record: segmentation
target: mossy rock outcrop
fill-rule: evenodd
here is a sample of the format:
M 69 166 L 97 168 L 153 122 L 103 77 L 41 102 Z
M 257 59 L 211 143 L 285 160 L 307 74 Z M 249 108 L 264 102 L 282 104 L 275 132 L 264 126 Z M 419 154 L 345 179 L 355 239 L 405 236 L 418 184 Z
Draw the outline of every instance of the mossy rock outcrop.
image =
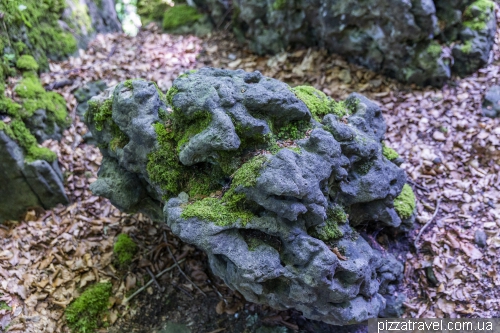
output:
M 113 0 L 102 0 L 97 2 L 78 0 L 46 0 L 40 1 L 0 0 L 0 12 L 2 16 L 3 26 L 0 39 L 0 149 L 3 153 L 0 157 L 0 164 L 4 166 L 0 172 L 0 181 L 3 185 L 0 189 L 0 222 L 7 219 L 17 221 L 28 208 L 40 208 L 49 209 L 59 203 L 69 203 L 64 190 L 62 174 L 57 164 L 57 155 L 47 148 L 39 145 L 48 139 L 60 140 L 63 131 L 70 123 L 64 98 L 58 93 L 45 91 L 38 77 L 38 72 L 48 69 L 48 59 L 59 60 L 73 54 L 79 47 L 84 48 L 92 37 L 99 32 L 122 31 L 116 16 Z M 5 96 L 6 77 L 15 77 L 12 96 Z
M 14 87 L 12 98 L 6 97 L 1 90 L 0 101 L 0 160 L 1 167 L 0 181 L 3 185 L 0 189 L 0 222 L 4 220 L 18 220 L 26 209 L 42 207 L 47 210 L 59 203 L 68 203 L 68 199 L 65 193 L 62 175 L 58 165 L 56 154 L 47 148 L 39 145 L 47 139 L 59 140 L 62 135 L 62 130 L 70 124 L 64 98 L 55 92 L 47 92 L 41 84 L 36 73 L 38 65 L 34 58 L 28 55 L 24 55 L 17 60 L 16 65 L 22 76 Z
M 362 95 L 354 93 L 344 101 L 336 101 L 311 87 L 293 87 L 257 73 L 205 68 L 179 76 L 164 96 L 153 83 L 141 80 L 126 81 L 90 100 L 86 121 L 104 156 L 96 182 L 90 186 L 94 194 L 108 197 L 114 205 L 127 212 L 145 212 L 158 221 L 165 221 L 179 238 L 206 251 L 213 272 L 224 279 L 228 286 L 239 291 L 250 301 L 267 304 L 277 309 L 296 308 L 308 318 L 338 325 L 359 323 L 383 313 L 396 313 L 397 309 L 386 309 L 386 299 L 392 299 L 403 271 L 403 264 L 357 232 L 368 225 L 404 229 L 410 228 L 414 218 L 415 198 L 408 191 L 405 172 L 384 155 L 383 140 L 386 127 L 380 108 Z
M 196 4 L 211 14 L 214 20 L 219 22 L 222 13 L 233 12 L 225 17 L 229 20 L 232 16 L 232 23 L 236 36 L 258 54 L 277 53 L 294 46 L 319 47 L 344 56 L 350 61 L 395 78 L 403 82 L 425 85 L 441 86 L 454 74 L 465 76 L 472 73 L 486 64 L 493 46 L 496 27 L 495 6 L 493 0 L 475 0 L 446 1 L 420 0 L 416 1 L 396 0 L 343 1 L 327 0 L 238 0 L 232 1 L 232 6 L 227 2 L 212 0 L 195 0 Z

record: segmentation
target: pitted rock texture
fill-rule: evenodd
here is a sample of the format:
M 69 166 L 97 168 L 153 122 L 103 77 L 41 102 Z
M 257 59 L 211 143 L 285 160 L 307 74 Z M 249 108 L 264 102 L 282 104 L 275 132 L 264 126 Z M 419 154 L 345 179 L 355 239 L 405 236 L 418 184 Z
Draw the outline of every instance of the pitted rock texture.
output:
M 500 86 L 493 86 L 489 89 L 488 89 L 485 95 L 482 106 L 483 115 L 493 118 L 496 117 L 500 117 Z
M 62 175 L 56 160 L 52 163 L 42 160 L 38 160 L 31 162 L 26 162 L 23 151 L 18 144 L 2 131 L 0 131 L 0 184 L 0 223 L 6 220 L 18 220 L 27 209 L 41 207 L 45 209 L 50 209 L 59 203 L 68 204 L 68 199 L 65 193 Z
M 269 53 L 278 53 L 293 45 L 316 46 L 325 48 L 329 51 L 345 56 L 348 60 L 393 77 L 403 82 L 439 86 L 443 85 L 450 77 L 452 73 L 464 76 L 472 73 L 487 63 L 494 41 L 496 23 L 493 0 L 434 1 L 430 0 L 393 0 L 389 1 L 371 0 L 367 1 L 301 0 L 232 0 L 232 8 L 226 1 L 196 0 L 198 6 L 211 12 L 214 20 L 220 17 L 220 13 L 232 10 L 233 25 L 236 34 L 242 42 L 248 42 L 251 49 L 258 54 Z M 452 49 L 446 46 L 455 43 Z
M 373 239 L 367 241 L 353 227 L 371 225 L 392 227 L 411 226 L 413 215 L 400 217 L 394 205 L 406 182 L 406 173 L 382 154 L 382 142 L 386 128 L 379 106 L 362 96 L 354 93 L 345 101 L 338 102 L 324 97 L 322 109 L 330 110 L 326 115 L 317 113 L 310 103 L 299 98 L 301 86 L 294 88 L 258 73 L 205 68 L 179 76 L 165 97 L 152 82 L 137 80 L 125 82 L 90 100 L 86 120 L 104 156 L 98 180 L 91 185 L 91 190 L 110 199 L 113 204 L 125 211 L 143 211 L 167 223 L 177 236 L 207 252 L 212 270 L 232 288 L 238 290 L 250 301 L 268 304 L 276 309 L 297 308 L 308 318 L 336 325 L 356 324 L 382 314 L 393 314 L 396 310 L 386 307 L 386 299 L 392 300 L 403 271 L 403 265 L 379 246 L 372 248 Z

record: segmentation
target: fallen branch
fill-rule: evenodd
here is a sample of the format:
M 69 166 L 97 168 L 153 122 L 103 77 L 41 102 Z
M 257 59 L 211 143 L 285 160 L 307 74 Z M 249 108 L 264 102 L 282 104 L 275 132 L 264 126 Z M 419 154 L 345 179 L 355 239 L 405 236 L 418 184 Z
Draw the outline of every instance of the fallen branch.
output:
M 422 227 L 417 236 L 414 242 L 414 246 L 416 250 L 416 252 L 417 254 L 419 249 L 417 245 L 417 244 L 421 236 L 425 230 L 431 223 L 437 215 L 438 211 L 439 211 L 439 207 L 441 199 L 438 199 L 434 213 L 430 220 Z
M 151 270 L 147 267 L 146 268 L 146 269 L 151 278 L 154 282 L 160 291 L 163 291 L 164 290 L 160 285 L 156 279 L 154 275 Z
M 150 285 L 153 283 L 153 280 L 149 280 L 144 286 L 140 288 L 129 297 L 124 300 L 124 304 L 128 302 L 134 297 L 144 290 Z M 183 260 L 179 260 L 178 262 L 162 271 L 155 276 L 157 279 L 163 275 L 165 273 L 173 269 L 185 260 L 186 259 L 181 259 Z
M 192 285 L 206 297 L 208 296 L 192 281 L 189 278 L 184 272 L 178 264 L 177 266 L 180 272 Z M 174 261 L 174 263 L 177 263 L 177 261 L 175 257 L 171 251 L 169 246 L 167 246 L 167 249 L 170 255 Z M 168 243 L 166 233 L 164 230 L 163 234 L 165 243 L 169 244 Z

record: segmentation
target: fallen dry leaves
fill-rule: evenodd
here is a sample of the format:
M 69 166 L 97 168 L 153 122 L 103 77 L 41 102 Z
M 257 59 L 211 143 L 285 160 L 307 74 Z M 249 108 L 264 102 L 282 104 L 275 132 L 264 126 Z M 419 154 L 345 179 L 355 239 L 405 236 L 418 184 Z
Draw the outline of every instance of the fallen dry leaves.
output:
M 386 141 L 407 161 L 402 165 L 413 182 L 418 199 L 416 228 L 413 238 L 433 214 L 439 197 L 442 201 L 437 215 L 422 236 L 418 253 L 408 253 L 403 284 L 407 296 L 405 317 L 492 317 L 500 315 L 500 270 L 498 259 L 500 252 L 500 120 L 481 117 L 480 104 L 486 88 L 499 83 L 500 57 L 498 32 L 491 65 L 468 78 L 451 80 L 443 89 L 408 87 L 319 50 L 298 50 L 265 57 L 253 55 L 235 43 L 231 36 L 223 31 L 203 40 L 192 37 L 175 37 L 159 33 L 153 26 L 133 38 L 120 34 L 101 35 L 78 57 L 50 65 L 51 72 L 41 75 L 42 83 L 49 84 L 69 79 L 73 83 L 56 90 L 64 96 L 75 120 L 60 142 L 48 141 L 43 144 L 56 152 L 66 179 L 66 188 L 73 204 L 44 212 L 29 211 L 23 221 L 0 225 L 0 301 L 9 306 L 0 310 L 0 330 L 9 326 L 9 332 L 67 332 L 63 318 L 64 309 L 88 283 L 110 280 L 113 284 L 112 305 L 106 319 L 110 324 L 131 318 L 135 310 L 122 304 L 125 294 L 144 282 L 149 270 L 155 274 L 174 263 L 165 247 L 169 245 L 177 260 L 187 258 L 183 268 L 204 292 L 214 291 L 222 298 L 216 309 L 218 313 L 237 313 L 245 301 L 226 286 L 209 281 L 196 250 L 170 234 L 168 242 L 164 241 L 163 232 L 169 232 L 164 226 L 153 224 L 146 216 L 122 214 L 105 199 L 92 196 L 87 186 L 95 180 L 101 156 L 97 148 L 84 144 L 82 138 L 87 130 L 74 114 L 76 102 L 72 92 L 87 82 L 101 79 L 112 85 L 129 78 L 142 78 L 155 81 L 164 92 L 170 87 L 173 79 L 187 69 L 208 66 L 261 71 L 265 75 L 293 84 L 310 84 L 335 98 L 344 98 L 353 91 L 362 93 L 381 104 L 388 126 Z M 114 236 L 121 232 L 131 234 L 141 249 L 129 271 L 123 272 L 114 266 L 112 252 Z M 170 283 L 180 292 L 192 294 L 197 292 L 178 272 L 174 275 L 165 274 L 160 284 Z M 474 244 L 474 232 L 483 228 L 487 235 L 487 246 L 481 249 Z M 154 284 L 145 291 L 152 295 Z

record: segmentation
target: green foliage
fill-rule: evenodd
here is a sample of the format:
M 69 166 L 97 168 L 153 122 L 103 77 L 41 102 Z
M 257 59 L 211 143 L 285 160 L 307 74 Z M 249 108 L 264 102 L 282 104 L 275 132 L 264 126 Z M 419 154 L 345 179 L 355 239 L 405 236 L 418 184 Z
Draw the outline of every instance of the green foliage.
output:
M 21 70 L 33 71 L 37 71 L 39 67 L 38 64 L 34 58 L 30 55 L 21 55 L 23 56 L 19 57 L 16 63 L 16 67 Z
M 195 22 L 203 17 L 203 15 L 199 13 L 196 8 L 184 4 L 180 4 L 173 7 L 168 8 L 165 12 L 163 18 L 163 28 L 166 30 L 174 29 L 181 26 L 189 24 Z
M 403 187 L 401 192 L 398 197 L 395 198 L 394 203 L 394 207 L 399 216 L 404 219 L 408 218 L 412 215 L 414 211 L 416 206 L 414 193 L 411 187 L 407 183 Z
M 118 237 L 114 245 L 113 251 L 118 260 L 121 267 L 124 267 L 130 264 L 133 258 L 137 251 L 137 246 L 133 240 L 126 234 L 121 233 Z
M 0 301 L 0 310 L 4 310 L 11 311 L 12 309 L 6 302 L 2 301 Z
M 463 14 L 464 21 L 463 25 L 472 29 L 478 31 L 486 29 L 486 23 L 490 20 L 492 15 L 494 15 L 494 5 L 493 1 L 489 0 L 477 0 L 468 6 L 465 10 Z M 479 11 L 479 16 L 474 12 Z
M 109 302 L 109 298 L 112 293 L 112 287 L 111 283 L 107 282 L 105 283 L 98 283 L 88 288 L 75 300 L 66 308 L 65 315 L 68 325 L 73 333 L 90 333 L 95 331 L 99 327 L 99 323 L 103 315 L 107 310 Z
M 382 153 L 384 157 L 391 161 L 399 157 L 399 154 L 393 149 L 385 145 L 385 142 L 383 142 L 382 145 Z
M 35 138 L 26 127 L 23 121 L 15 119 L 8 125 L 0 121 L 0 129 L 4 128 L 6 134 L 16 141 L 25 152 L 25 161 L 30 162 L 37 160 L 45 160 L 49 162 L 53 162 L 57 157 L 55 153 L 48 148 L 39 146 Z M 6 129 L 7 125 L 10 129 Z
M 430 57 L 436 58 L 440 56 L 442 52 L 442 48 L 440 44 L 433 40 L 433 42 L 432 40 L 427 48 L 426 52 L 432 56 Z

